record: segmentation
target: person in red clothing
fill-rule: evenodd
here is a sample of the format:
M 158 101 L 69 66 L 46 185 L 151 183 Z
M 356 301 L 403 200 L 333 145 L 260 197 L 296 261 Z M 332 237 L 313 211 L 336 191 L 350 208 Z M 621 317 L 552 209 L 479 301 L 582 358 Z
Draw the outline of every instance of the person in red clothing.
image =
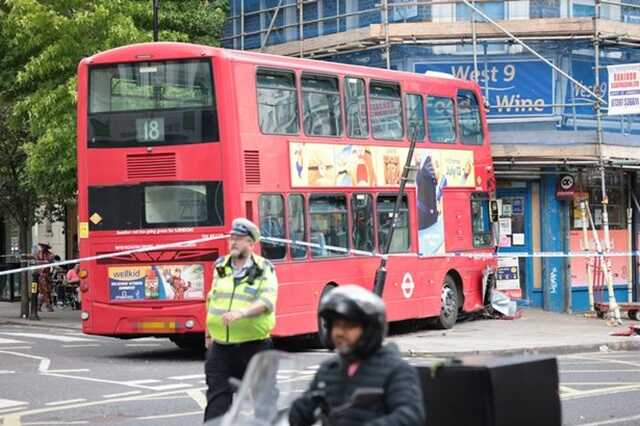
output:
M 52 281 L 51 268 L 44 268 L 33 274 L 34 279 L 38 284 L 39 298 L 39 311 L 45 306 L 49 312 L 53 312 L 53 307 L 51 301 Z M 46 264 L 54 261 L 54 255 L 51 251 L 51 246 L 46 243 L 39 243 L 40 248 L 35 255 L 35 259 L 38 264 Z

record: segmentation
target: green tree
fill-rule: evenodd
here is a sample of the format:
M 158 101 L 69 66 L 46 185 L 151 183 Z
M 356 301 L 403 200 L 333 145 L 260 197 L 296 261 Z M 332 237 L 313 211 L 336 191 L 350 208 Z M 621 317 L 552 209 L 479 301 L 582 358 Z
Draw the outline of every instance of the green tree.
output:
M 25 144 L 27 177 L 39 200 L 51 207 L 73 198 L 76 190 L 75 143 L 76 66 L 82 58 L 118 46 L 139 42 L 152 41 L 152 1 L 128 0 L 0 0 L 0 8 L 5 14 L 0 19 L 3 23 L 3 50 L 13 52 L 14 64 L 8 72 L 13 74 L 10 88 L 0 86 L 0 100 L 3 88 L 11 108 L 9 120 L 15 128 L 24 127 L 28 135 L 24 140 Z M 162 0 L 159 16 L 160 40 L 215 44 L 221 32 L 227 7 L 226 0 L 209 1 L 195 0 Z

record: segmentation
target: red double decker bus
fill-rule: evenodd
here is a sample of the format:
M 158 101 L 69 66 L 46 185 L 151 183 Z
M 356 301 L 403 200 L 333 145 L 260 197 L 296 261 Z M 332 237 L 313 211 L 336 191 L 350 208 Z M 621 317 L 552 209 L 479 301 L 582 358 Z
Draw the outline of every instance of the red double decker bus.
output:
M 409 128 L 417 141 L 412 161 L 416 176 L 402 196 L 397 224 L 391 240 L 384 294 L 390 320 L 433 317 L 438 327 L 453 327 L 459 312 L 481 309 L 483 272 L 496 262 L 489 257 L 453 256 L 449 253 L 494 253 L 495 247 L 488 206 L 495 184 L 484 108 L 477 84 L 443 75 L 432 76 L 176 43 L 151 43 L 125 46 L 84 59 L 79 65 L 77 125 L 79 237 L 81 258 L 224 234 L 235 217 L 244 216 L 258 223 L 264 236 L 274 238 L 261 242 L 261 254 L 274 262 L 279 280 L 276 337 L 317 332 L 317 306 L 323 293 L 334 286 L 352 282 L 372 289 L 379 258 L 361 252 L 380 253 L 388 238 L 402 170 L 410 145 Z M 190 339 L 203 333 L 205 315 L 204 300 L 212 281 L 213 261 L 227 251 L 224 238 L 184 246 L 129 253 L 82 264 L 88 275 L 81 284 L 84 333 L 121 337 L 166 336 L 183 346 L 197 341 Z M 304 241 L 311 246 L 280 241 Z

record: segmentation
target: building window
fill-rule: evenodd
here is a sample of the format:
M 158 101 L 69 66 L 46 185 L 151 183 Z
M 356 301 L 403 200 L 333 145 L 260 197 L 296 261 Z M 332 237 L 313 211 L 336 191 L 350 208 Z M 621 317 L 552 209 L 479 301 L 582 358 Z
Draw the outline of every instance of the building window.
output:
M 351 78 L 347 77 L 345 80 L 345 86 L 347 133 L 349 137 L 356 138 L 367 138 L 369 131 L 368 126 L 366 97 L 365 93 L 366 87 L 364 81 L 358 78 Z
M 507 1 L 492 1 L 490 2 L 477 2 L 476 7 L 486 14 L 490 18 L 494 20 L 504 20 L 506 15 L 505 10 Z M 456 21 L 470 21 L 472 14 L 474 14 L 473 10 L 463 2 L 458 2 L 456 5 Z M 481 16 L 476 14 L 476 20 L 479 21 L 485 20 Z
M 298 133 L 298 114 L 297 95 L 295 81 L 295 76 L 292 72 L 265 70 L 258 70 L 257 77 L 257 87 L 259 122 L 260 128 L 263 133 L 276 134 L 294 134 Z
M 307 135 L 318 136 L 339 136 L 342 132 L 342 124 L 340 95 L 338 83 L 338 79 L 333 77 L 313 76 L 303 74 L 301 86 L 302 87 L 303 115 L 304 130 Z
M 451 143 L 455 142 L 456 134 L 454 116 L 454 103 L 451 98 L 430 96 L 427 99 L 427 119 L 429 136 L 429 140 L 433 142 L 446 143 Z
M 574 0 L 572 3 L 572 17 L 591 17 L 595 16 L 595 5 L 593 0 L 586 0 L 578 1 Z
M 306 219 L 304 201 L 303 195 L 299 194 L 291 194 L 288 199 L 288 218 L 289 238 L 294 241 L 306 241 Z M 290 254 L 293 259 L 301 259 L 307 257 L 307 246 L 292 243 L 290 247 Z
M 318 194 L 310 197 L 309 205 L 310 215 L 310 239 L 311 243 L 317 244 L 320 247 L 313 247 L 311 251 L 313 257 L 320 257 L 343 256 L 347 254 L 348 244 L 348 220 L 346 196 L 341 194 L 333 195 Z M 344 251 L 327 248 L 326 246 L 331 246 L 346 249 Z
M 490 247 L 493 243 L 493 237 L 491 227 L 489 212 L 489 199 L 486 193 L 474 193 L 471 197 L 472 239 L 473 247 Z
M 574 229 L 582 229 L 583 222 L 582 215 L 581 201 L 588 201 L 590 212 L 596 229 L 603 229 L 603 211 L 601 181 L 599 172 L 596 171 L 590 174 L 583 174 L 578 176 L 576 186 L 580 191 L 575 194 L 573 199 L 572 218 L 572 225 Z M 625 191 L 625 173 L 608 171 L 605 180 L 608 202 L 607 210 L 610 229 L 626 229 L 626 215 L 627 197 Z M 587 219 L 586 226 L 590 230 L 589 218 L 587 213 Z
M 463 144 L 474 145 L 481 145 L 483 141 L 482 123 L 477 99 L 473 92 L 469 91 L 459 91 L 457 97 L 457 105 L 461 140 Z
M 284 201 L 281 195 L 273 194 L 275 195 L 261 195 L 259 202 L 260 230 L 262 237 L 268 237 L 285 239 L 284 212 Z M 283 259 L 286 254 L 286 244 L 277 242 L 261 241 L 262 255 L 269 259 Z
M 415 137 L 416 141 L 423 141 L 425 136 L 424 109 L 423 100 L 421 95 L 409 94 L 406 97 L 406 111 L 407 119 L 408 137 L 411 138 Z
M 393 220 L 393 212 L 397 197 L 394 193 L 387 195 L 382 195 L 378 196 L 376 205 L 378 217 L 378 231 L 379 251 L 383 253 L 387 242 Z M 398 214 L 398 218 L 392 241 L 390 246 L 389 253 L 395 253 L 408 251 L 410 244 L 409 223 L 408 218 L 407 197 L 403 196 Z
M 352 215 L 352 243 L 354 249 L 371 252 L 375 249 L 374 234 L 374 216 L 372 195 L 363 193 L 355 193 L 351 199 Z
M 561 14 L 560 13 L 560 0 L 529 0 L 529 16 L 531 19 L 548 18 L 559 18 Z
M 392 83 L 370 82 L 370 100 L 371 122 L 373 137 L 379 139 L 401 139 L 403 136 L 403 124 L 400 86 Z

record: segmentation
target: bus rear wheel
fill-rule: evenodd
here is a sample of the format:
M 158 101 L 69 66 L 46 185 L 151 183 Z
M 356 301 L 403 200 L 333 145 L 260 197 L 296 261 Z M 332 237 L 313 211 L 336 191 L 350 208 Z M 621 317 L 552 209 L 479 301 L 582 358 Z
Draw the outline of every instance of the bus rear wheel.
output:
M 444 281 L 441 292 L 441 308 L 439 316 L 435 318 L 434 324 L 437 329 L 449 329 L 453 327 L 457 321 L 459 304 L 459 297 L 457 288 L 452 278 L 448 274 Z
M 170 340 L 180 348 L 182 349 L 194 351 L 204 351 L 205 349 L 204 336 L 201 334 L 184 334 L 182 335 L 177 335 L 170 337 Z

